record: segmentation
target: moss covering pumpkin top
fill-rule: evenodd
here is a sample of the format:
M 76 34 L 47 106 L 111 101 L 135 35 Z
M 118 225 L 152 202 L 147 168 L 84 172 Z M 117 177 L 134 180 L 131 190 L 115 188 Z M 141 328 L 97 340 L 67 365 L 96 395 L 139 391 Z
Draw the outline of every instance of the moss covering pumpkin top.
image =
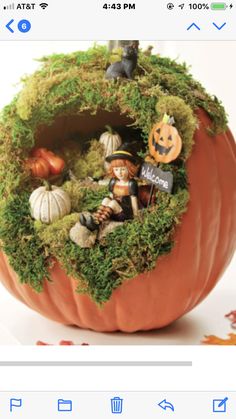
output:
M 181 98 L 193 110 L 201 106 L 211 117 L 212 125 L 209 129 L 214 133 L 223 132 L 226 128 L 227 121 L 224 109 L 218 99 L 209 95 L 199 82 L 195 81 L 189 73 L 185 64 L 181 65 L 172 60 L 155 55 L 149 57 L 140 52 L 134 81 L 128 82 L 123 80 L 119 83 L 110 82 L 104 79 L 105 70 L 110 63 L 111 57 L 106 47 L 95 47 L 85 51 L 80 51 L 70 54 L 55 54 L 41 59 L 41 68 L 32 75 L 22 79 L 22 89 L 9 105 L 3 109 L 0 122 L 0 150 L 3 157 L 0 172 L 0 192 L 5 196 L 19 186 L 22 177 L 20 161 L 35 144 L 35 134 L 39 125 L 51 125 L 57 116 L 76 114 L 87 111 L 94 115 L 99 108 L 109 111 L 119 110 L 122 114 L 127 114 L 142 131 L 146 139 L 153 123 L 162 117 L 164 111 L 171 112 L 172 108 L 179 109 L 178 103 L 168 106 L 168 96 L 175 96 Z M 182 136 L 186 136 L 185 147 L 187 158 L 191 148 L 186 142 L 191 143 L 193 131 L 190 119 L 187 124 L 179 111 L 178 117 L 175 116 L 176 126 Z M 186 135 L 186 130 L 190 129 L 190 135 Z
M 105 71 L 111 61 L 111 56 L 106 47 L 94 47 L 85 52 L 79 51 L 68 55 L 60 54 L 42 58 L 39 70 L 22 80 L 22 89 L 7 107 L 2 110 L 0 122 L 0 151 L 1 155 L 0 176 L 0 236 L 3 249 L 22 282 L 27 282 L 37 291 L 42 290 L 44 278 L 49 278 L 48 269 L 53 256 L 57 258 L 68 273 L 78 279 L 78 290 L 89 294 L 97 303 L 108 301 L 113 290 L 125 280 L 154 267 L 159 255 L 170 251 L 172 244 L 172 234 L 183 213 L 187 209 L 188 195 L 185 162 L 191 153 L 194 131 L 198 124 L 193 112 L 200 106 L 209 114 L 212 123 L 208 130 L 213 134 L 225 131 L 227 122 L 225 111 L 216 97 L 210 96 L 200 84 L 191 77 L 185 64 L 181 65 L 172 60 L 155 55 L 147 56 L 140 51 L 134 80 L 107 81 L 104 77 Z M 174 189 L 172 195 L 157 192 L 158 205 L 142 211 L 136 219 L 123 225 L 107 236 L 103 243 L 97 244 L 91 249 L 81 249 L 68 239 L 68 231 L 78 219 L 78 212 L 82 210 L 95 210 L 104 195 L 104 189 L 93 191 L 72 182 L 67 183 L 63 186 L 71 195 L 74 205 L 73 209 L 74 213 L 48 227 L 34 222 L 30 217 L 28 198 L 34 187 L 34 183 L 25 171 L 23 163 L 35 143 L 39 127 L 52 125 L 56 118 L 80 115 L 84 112 L 94 115 L 101 109 L 108 112 L 118 112 L 131 118 L 133 129 L 138 128 L 141 133 L 140 141 L 147 145 L 148 135 L 154 122 L 162 119 L 164 113 L 174 116 L 176 126 L 183 140 L 183 149 L 176 165 L 163 165 L 163 170 L 172 170 L 174 175 Z

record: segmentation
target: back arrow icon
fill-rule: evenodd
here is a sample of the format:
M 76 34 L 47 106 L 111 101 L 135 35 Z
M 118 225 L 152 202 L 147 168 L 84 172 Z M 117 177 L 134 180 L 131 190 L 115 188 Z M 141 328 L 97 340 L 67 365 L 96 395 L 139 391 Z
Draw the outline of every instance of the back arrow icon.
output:
M 189 30 L 193 27 L 194 27 L 200 31 L 200 27 L 195 23 L 194 22 L 186 29 Z
M 14 33 L 14 31 L 11 27 L 11 25 L 14 21 L 14 19 L 12 19 L 6 24 L 6 28 L 12 33 Z
M 174 407 L 172 403 L 171 405 L 171 403 L 166 401 L 166 399 L 162 400 L 158 405 L 160 407 L 164 410 L 166 410 L 168 408 L 173 411 L 174 411 Z

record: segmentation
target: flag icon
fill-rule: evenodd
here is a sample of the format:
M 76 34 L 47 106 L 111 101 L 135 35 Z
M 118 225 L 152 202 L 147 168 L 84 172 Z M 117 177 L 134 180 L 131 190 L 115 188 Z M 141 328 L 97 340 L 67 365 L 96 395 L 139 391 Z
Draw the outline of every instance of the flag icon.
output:
M 14 411 L 13 410 L 13 408 L 17 408 L 22 407 L 22 399 L 11 398 L 10 401 L 10 412 Z

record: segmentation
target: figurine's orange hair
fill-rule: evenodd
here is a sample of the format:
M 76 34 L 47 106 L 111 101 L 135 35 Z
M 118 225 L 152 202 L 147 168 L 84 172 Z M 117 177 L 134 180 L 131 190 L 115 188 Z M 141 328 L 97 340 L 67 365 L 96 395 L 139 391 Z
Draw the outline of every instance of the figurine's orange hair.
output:
M 116 167 L 120 167 L 124 166 L 127 167 L 128 171 L 128 175 L 129 179 L 135 177 L 138 171 L 138 166 L 134 164 L 128 160 L 124 159 L 115 159 L 111 161 L 108 171 L 109 176 L 115 176 L 113 172 L 113 168 Z

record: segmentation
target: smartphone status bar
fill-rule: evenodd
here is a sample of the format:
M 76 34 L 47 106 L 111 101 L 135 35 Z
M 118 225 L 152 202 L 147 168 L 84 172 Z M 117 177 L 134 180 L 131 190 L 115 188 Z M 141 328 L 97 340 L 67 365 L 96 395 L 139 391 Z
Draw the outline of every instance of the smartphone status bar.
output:
M 142 0 L 116 2 L 101 0 L 90 0 L 86 2 L 80 2 L 72 0 L 68 3 L 60 0 L 47 2 L 29 3 L 3 2 L 1 6 L 2 10 L 2 23 L 0 29 L 0 40 L 97 40 L 108 39 L 177 40 L 236 40 L 236 7 L 230 2 L 204 2 L 162 1 L 150 0 L 146 3 Z

